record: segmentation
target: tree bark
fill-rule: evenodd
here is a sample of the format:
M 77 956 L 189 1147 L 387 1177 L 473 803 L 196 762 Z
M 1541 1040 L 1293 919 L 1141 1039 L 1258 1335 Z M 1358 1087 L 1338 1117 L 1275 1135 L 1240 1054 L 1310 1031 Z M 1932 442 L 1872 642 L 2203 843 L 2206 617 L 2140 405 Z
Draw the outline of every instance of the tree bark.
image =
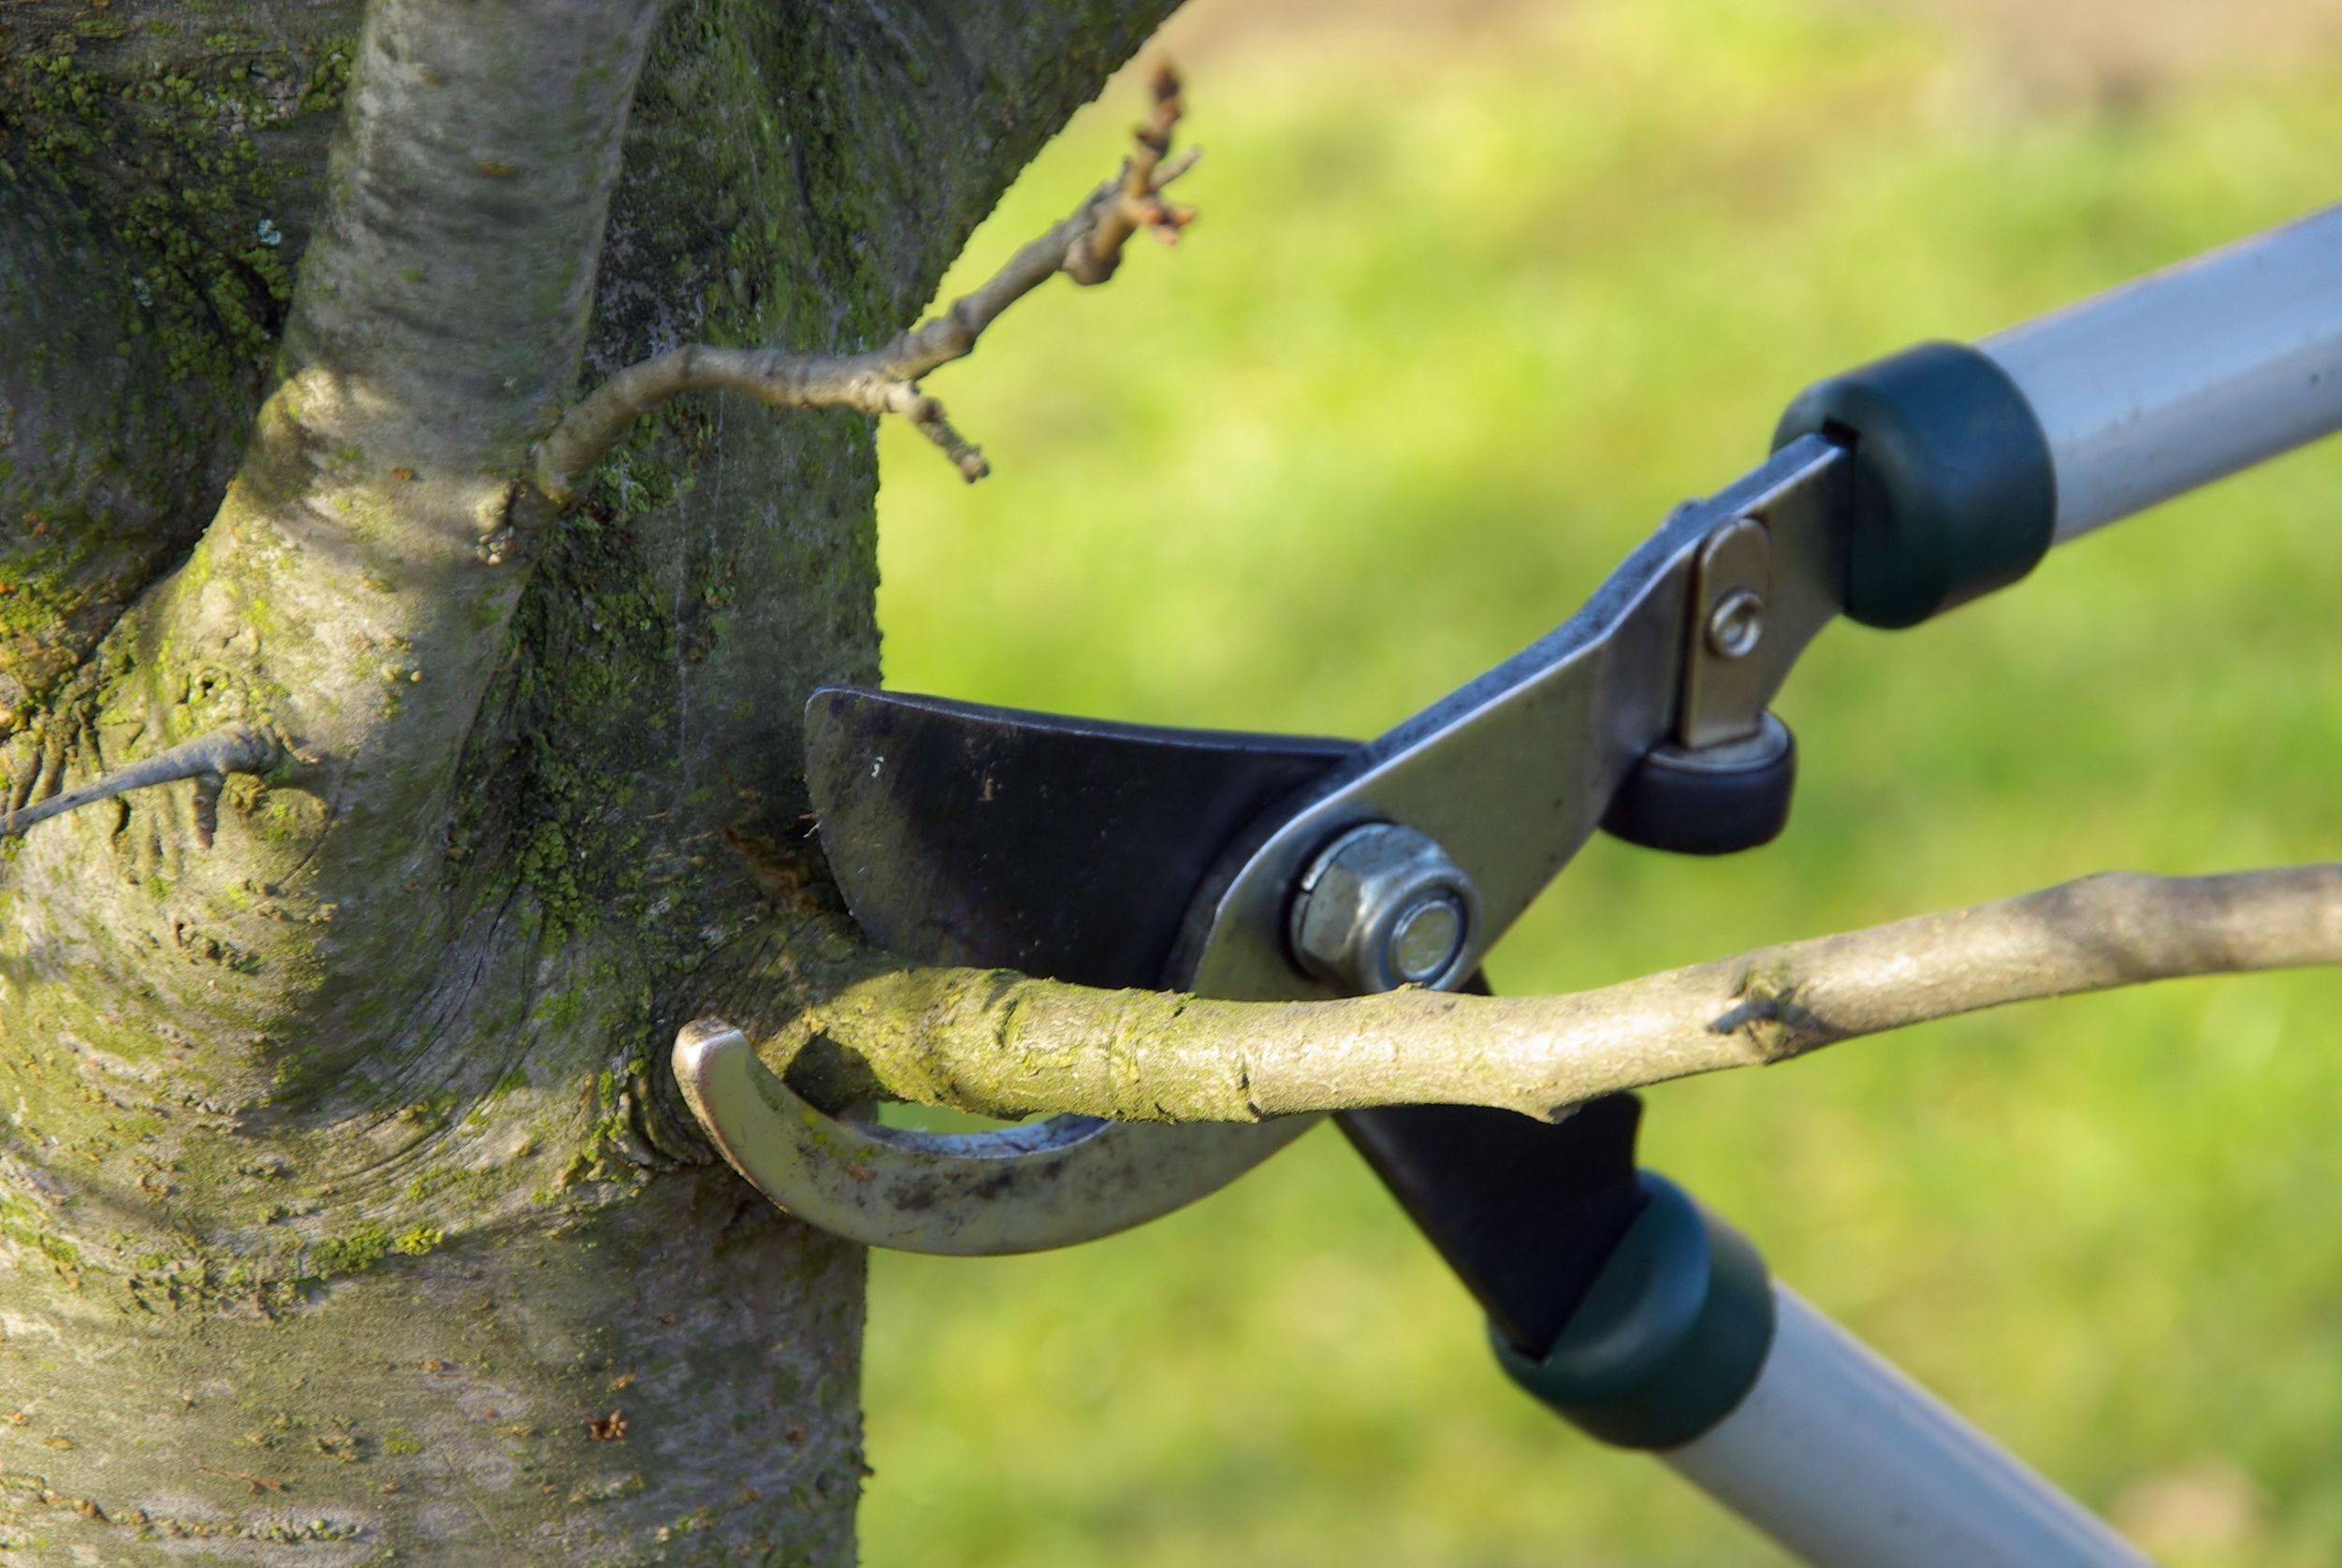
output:
M 747 0 L 379 0 L 374 4 L 67 7 L 38 0 L 0 19 L 0 693 L 11 806 L 37 801 L 230 726 L 267 734 L 281 759 L 266 772 L 144 790 L 40 824 L 0 872 L 0 1542 L 65 1560 L 368 1562 L 846 1561 L 859 1481 L 860 1253 L 792 1224 L 715 1162 L 680 1119 L 660 1067 L 674 1029 L 734 982 L 788 959 L 811 995 L 865 962 L 801 831 L 800 708 L 817 682 L 876 677 L 874 457 L 867 418 L 683 399 L 646 421 L 560 518 L 515 512 L 515 481 L 575 386 L 686 341 L 863 349 L 904 327 L 1012 173 L 1159 22 L 1169 4 L 751 4 Z

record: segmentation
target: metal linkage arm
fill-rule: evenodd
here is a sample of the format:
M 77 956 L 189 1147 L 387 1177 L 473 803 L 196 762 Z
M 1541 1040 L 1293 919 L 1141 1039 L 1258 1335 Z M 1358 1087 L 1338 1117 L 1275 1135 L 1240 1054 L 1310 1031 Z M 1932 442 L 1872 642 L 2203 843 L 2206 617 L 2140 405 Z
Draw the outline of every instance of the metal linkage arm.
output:
M 1626 559 L 1578 613 L 1552 632 L 1345 757 L 1297 800 L 1236 841 L 1193 901 L 1171 972 L 1176 981 L 1209 995 L 1241 999 L 1328 996 L 1407 983 L 1454 987 L 1605 820 L 1614 802 L 1654 748 L 1677 735 L 1702 747 L 1740 735 L 1763 740 L 1762 712 L 1814 634 L 1840 612 L 1851 461 L 1843 445 L 1813 434 L 1788 438 L 1767 461 L 1710 497 L 1680 507 Z M 1347 910 L 1338 924 L 1373 929 L 1394 945 L 1413 935 L 1407 909 L 1442 898 L 1457 907 L 1422 963 L 1340 962 L 1357 944 L 1336 939 L 1313 951 L 1319 890 L 1339 883 Z M 1382 824 L 1405 830 L 1404 844 L 1380 847 L 1356 835 Z M 1389 876 L 1381 862 L 1409 856 L 1416 864 Z M 1345 867 L 1352 853 L 1376 864 Z

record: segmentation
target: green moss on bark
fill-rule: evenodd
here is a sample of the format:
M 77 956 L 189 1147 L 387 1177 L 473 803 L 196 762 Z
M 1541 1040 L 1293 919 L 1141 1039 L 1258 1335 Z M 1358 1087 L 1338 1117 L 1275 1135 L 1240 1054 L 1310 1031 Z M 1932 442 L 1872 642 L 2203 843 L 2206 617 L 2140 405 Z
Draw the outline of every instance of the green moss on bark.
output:
M 149 333 L 161 340 L 161 371 L 171 380 L 200 377 L 225 385 L 265 358 L 282 327 L 291 295 L 291 262 L 306 235 L 314 137 L 302 135 L 303 123 L 337 109 L 348 75 L 352 39 L 327 36 L 295 48 L 220 33 L 204 37 L 196 52 L 149 51 L 145 69 L 126 69 L 122 49 L 85 61 L 84 45 L 130 41 L 136 25 L 98 17 L 106 30 L 92 31 L 85 17 L 70 35 L 0 58 L 0 179 L 23 180 L 46 175 L 76 194 L 126 254 L 134 307 L 121 317 L 122 356 Z M 271 143 L 291 143 L 292 157 L 272 154 Z

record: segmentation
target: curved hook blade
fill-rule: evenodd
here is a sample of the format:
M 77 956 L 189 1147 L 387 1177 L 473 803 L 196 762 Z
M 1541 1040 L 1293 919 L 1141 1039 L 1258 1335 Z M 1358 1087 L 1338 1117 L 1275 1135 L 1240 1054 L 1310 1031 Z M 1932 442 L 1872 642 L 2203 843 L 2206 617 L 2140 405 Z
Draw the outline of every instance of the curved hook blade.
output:
M 703 1020 L 679 1033 L 673 1064 L 687 1101 L 730 1165 L 782 1208 L 812 1226 L 866 1244 L 929 1254 L 989 1256 L 1047 1250 L 1118 1231 L 1160 1216 L 1226 1183 L 1313 1125 L 1315 1118 L 1260 1125 L 1181 1125 L 1115 1123 L 1063 1115 L 1026 1126 L 967 1134 L 936 1134 L 888 1128 L 830 1117 L 796 1095 L 761 1061 L 741 1031 L 718 1020 Z

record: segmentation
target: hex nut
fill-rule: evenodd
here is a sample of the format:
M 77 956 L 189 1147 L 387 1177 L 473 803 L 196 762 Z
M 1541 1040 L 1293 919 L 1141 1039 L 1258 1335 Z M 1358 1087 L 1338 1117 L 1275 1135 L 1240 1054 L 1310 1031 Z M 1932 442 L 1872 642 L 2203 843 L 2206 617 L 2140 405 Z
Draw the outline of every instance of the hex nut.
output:
M 1478 898 L 1470 878 L 1432 838 L 1416 830 L 1392 823 L 1371 823 L 1348 830 L 1327 845 L 1303 877 L 1289 917 L 1288 938 L 1296 962 L 1318 980 L 1353 993 L 1379 992 L 1413 983 L 1435 989 L 1453 984 L 1467 973 Z

